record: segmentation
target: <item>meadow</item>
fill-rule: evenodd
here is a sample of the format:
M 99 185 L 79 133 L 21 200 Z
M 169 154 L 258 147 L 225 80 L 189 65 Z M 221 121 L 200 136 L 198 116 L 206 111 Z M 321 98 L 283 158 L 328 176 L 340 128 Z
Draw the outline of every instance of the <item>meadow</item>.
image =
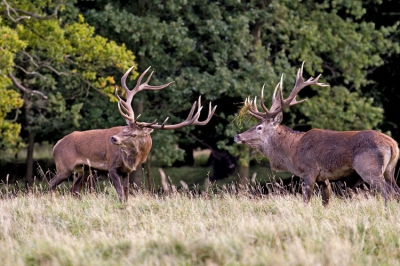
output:
M 281 265 L 400 265 L 400 225 L 399 221 L 400 213 L 399 203 L 393 200 L 386 205 L 380 197 L 369 194 L 360 194 L 346 199 L 334 197 L 327 209 L 322 206 L 320 196 L 316 195 L 308 206 L 304 206 L 300 195 L 277 192 L 270 194 L 254 193 L 258 188 L 240 190 L 230 187 L 213 186 L 201 191 L 173 188 L 168 195 L 135 191 L 127 203 L 120 203 L 112 186 L 106 185 L 94 193 L 85 193 L 80 198 L 72 197 L 64 184 L 52 196 L 45 187 L 34 187 L 29 194 L 12 190 L 3 183 L 0 204 L 0 256 L 2 265 Z

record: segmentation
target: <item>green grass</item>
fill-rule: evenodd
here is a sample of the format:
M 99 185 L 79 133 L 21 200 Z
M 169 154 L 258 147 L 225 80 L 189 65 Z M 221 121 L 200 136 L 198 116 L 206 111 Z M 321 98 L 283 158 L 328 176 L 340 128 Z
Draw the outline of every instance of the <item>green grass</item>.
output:
M 206 191 L 200 195 L 184 192 L 177 192 L 168 196 L 137 193 L 125 204 L 118 203 L 114 188 L 108 186 L 96 193 L 83 195 L 81 200 L 59 192 L 52 196 L 38 187 L 30 194 L 2 195 L 0 202 L 0 257 L 3 265 L 280 265 L 398 265 L 400 258 L 400 224 L 398 220 L 400 213 L 399 203 L 392 201 L 386 207 L 381 198 L 359 196 L 350 200 L 333 198 L 329 208 L 322 208 L 320 197 L 314 197 L 310 205 L 304 206 L 300 197 L 281 194 L 255 197 L 245 192 L 232 194 L 229 189 L 217 192 Z
M 211 167 L 188 167 L 175 167 L 161 168 L 170 179 L 173 185 L 180 187 L 181 186 L 180 182 L 183 181 L 191 187 L 194 186 L 200 186 L 200 188 L 203 188 L 205 183 L 206 183 L 212 170 Z M 261 164 L 256 164 L 258 165 L 251 166 L 249 173 L 250 179 L 255 173 L 257 181 L 263 183 L 273 181 L 276 179 L 282 178 L 282 179 L 290 177 L 291 175 L 284 173 L 273 173 L 271 169 Z M 155 167 L 151 168 L 152 185 L 156 188 L 161 186 L 161 177 L 159 172 L 159 168 Z M 231 184 L 238 180 L 237 173 L 234 173 L 227 178 L 221 179 L 216 181 L 215 183 L 220 186 Z

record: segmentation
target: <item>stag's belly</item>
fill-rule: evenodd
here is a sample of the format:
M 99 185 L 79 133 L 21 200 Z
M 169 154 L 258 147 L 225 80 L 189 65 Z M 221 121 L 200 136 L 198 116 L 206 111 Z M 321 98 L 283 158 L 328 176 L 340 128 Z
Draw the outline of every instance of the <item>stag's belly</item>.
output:
M 317 177 L 317 182 L 321 182 L 327 180 L 332 181 L 336 181 L 353 175 L 356 173 L 354 169 L 350 167 L 344 167 L 340 168 L 334 169 L 329 169 L 321 168 Z
M 83 160 L 79 160 L 75 162 L 75 170 L 78 171 L 82 168 L 83 165 L 85 165 L 91 168 L 93 168 L 99 170 L 108 171 L 109 169 L 107 161 L 97 161 Z

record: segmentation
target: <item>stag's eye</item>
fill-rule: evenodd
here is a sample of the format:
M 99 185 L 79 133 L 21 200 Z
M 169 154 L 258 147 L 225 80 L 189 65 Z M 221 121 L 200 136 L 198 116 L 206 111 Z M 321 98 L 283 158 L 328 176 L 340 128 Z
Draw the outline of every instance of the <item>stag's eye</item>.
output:
M 255 129 L 259 131 L 262 130 L 262 126 L 259 126 Z
M 135 134 L 130 135 L 134 138 L 138 135 Z

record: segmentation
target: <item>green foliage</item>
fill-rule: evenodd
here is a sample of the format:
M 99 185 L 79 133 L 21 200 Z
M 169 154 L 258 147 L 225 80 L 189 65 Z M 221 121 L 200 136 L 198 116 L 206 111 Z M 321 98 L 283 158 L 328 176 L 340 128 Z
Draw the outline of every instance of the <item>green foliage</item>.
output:
M 383 109 L 379 107 L 373 106 L 373 98 L 360 97 L 359 92 L 350 92 L 344 87 L 337 86 L 332 88 L 318 88 L 318 95 L 307 101 L 299 106 L 301 113 L 305 115 L 309 119 L 308 122 L 313 128 L 325 128 L 335 130 L 358 130 L 376 128 L 383 118 Z
M 367 11 L 363 1 L 340 1 L 332 0 L 318 1 L 260 1 L 240 2 L 229 0 L 219 2 L 202 0 L 190 1 L 170 0 L 165 2 L 153 1 L 130 2 L 118 1 L 97 1 L 95 9 L 90 4 L 80 3 L 81 10 L 87 10 L 84 15 L 89 23 L 95 27 L 98 33 L 126 44 L 138 57 L 138 67 L 141 72 L 150 65 L 157 71 L 152 83 L 157 84 L 175 80 L 174 84 L 162 91 L 141 96 L 145 103 L 142 119 L 171 117 L 170 121 L 175 123 L 184 119 L 191 103 L 201 94 L 204 100 L 218 104 L 217 112 L 209 126 L 183 129 L 184 137 L 179 139 L 180 145 L 200 145 L 188 137 L 192 134 L 214 147 L 226 149 L 235 154 L 240 154 L 231 138 L 240 130 L 232 121 L 239 104 L 249 95 L 259 95 L 262 84 L 266 83 L 265 98 L 269 99 L 281 73 L 285 73 L 285 83 L 290 85 L 302 61 L 306 61 L 304 78 L 323 72 L 322 81 L 331 85 L 334 89 L 329 88 L 314 96 L 312 90 L 305 93 L 310 100 L 298 109 L 294 108 L 285 115 L 287 121 L 337 129 L 376 128 L 382 119 L 382 110 L 379 105 L 361 94 L 361 89 L 371 82 L 366 75 L 374 68 L 383 64 L 383 57 L 395 52 L 399 45 L 388 38 L 396 30 L 396 25 L 378 28 L 371 22 L 364 19 Z M 156 139 L 153 145 L 171 151 L 175 143 L 166 141 L 174 138 Z M 370 7 L 378 6 L 381 1 L 367 1 Z M 330 95 L 329 104 L 322 103 L 326 93 Z M 327 113 L 326 118 L 320 117 L 320 113 Z M 344 113 L 340 115 L 332 115 L 339 111 Z M 296 110 L 300 110 L 303 115 L 299 116 Z M 290 87 L 285 86 L 287 94 Z M 252 125 L 251 120 L 246 127 Z
M 19 93 L 14 90 L 9 88 L 11 81 L 8 77 L 8 72 L 12 70 L 13 62 L 16 52 L 20 49 L 24 49 L 26 43 L 20 40 L 15 31 L 5 26 L 0 26 L 0 105 L 0 149 L 4 150 L 7 153 L 15 153 L 22 143 L 19 137 L 19 133 L 21 128 L 21 125 L 12 120 L 7 119 L 7 115 L 13 115 L 16 117 L 15 112 L 18 112 L 18 108 L 22 107 L 23 101 Z

